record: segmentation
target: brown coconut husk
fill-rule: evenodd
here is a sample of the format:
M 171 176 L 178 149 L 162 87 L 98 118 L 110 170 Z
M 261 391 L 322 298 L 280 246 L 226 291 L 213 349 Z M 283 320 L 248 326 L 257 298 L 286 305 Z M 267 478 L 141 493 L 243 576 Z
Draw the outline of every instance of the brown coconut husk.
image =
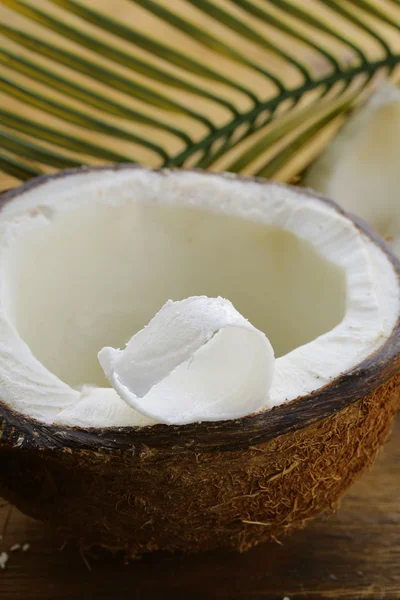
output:
M 101 546 L 113 550 L 123 550 L 130 556 L 159 549 L 193 551 L 224 547 L 243 551 L 265 540 L 280 538 L 303 526 L 306 521 L 324 512 L 333 510 L 352 481 L 370 464 L 387 437 L 396 411 L 400 406 L 400 320 L 391 335 L 381 348 L 355 368 L 315 392 L 269 411 L 230 421 L 173 426 L 158 425 L 142 428 L 87 429 L 50 426 L 16 413 L 0 402 L 0 493 L 24 512 L 48 523 L 65 537 L 78 539 L 83 547 Z M 383 244 L 363 223 L 356 224 L 387 253 L 398 273 L 400 266 Z
M 115 550 L 123 549 L 130 556 L 157 549 L 195 551 L 224 547 L 243 551 L 265 540 L 280 538 L 303 526 L 310 519 L 324 512 L 333 510 L 348 487 L 361 472 L 372 463 L 378 450 L 388 436 L 395 412 L 400 406 L 399 388 L 400 376 L 396 376 L 363 398 L 326 418 L 306 427 L 248 448 L 235 450 L 204 450 L 151 448 L 147 446 L 122 450 L 57 448 L 40 450 L 19 448 L 5 442 L 1 447 L 1 493 L 25 513 L 48 523 L 66 538 L 76 537 L 84 547 L 101 546 Z

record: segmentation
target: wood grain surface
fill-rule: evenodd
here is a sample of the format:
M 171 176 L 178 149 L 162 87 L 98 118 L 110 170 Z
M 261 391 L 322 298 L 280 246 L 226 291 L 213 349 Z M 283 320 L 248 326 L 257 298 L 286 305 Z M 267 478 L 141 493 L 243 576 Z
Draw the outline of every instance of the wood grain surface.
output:
M 381 453 L 372 472 L 365 474 L 346 496 L 337 514 L 311 523 L 305 530 L 285 540 L 283 544 L 264 544 L 244 554 L 216 552 L 190 556 L 159 554 L 148 556 L 125 566 L 121 558 L 104 555 L 98 557 L 82 556 L 72 543 L 63 548 L 62 540 L 54 538 L 44 525 L 35 522 L 7 506 L 0 508 L 0 531 L 9 517 L 0 546 L 0 551 L 8 551 L 13 544 L 30 543 L 30 550 L 9 552 L 9 559 L 5 570 L 0 572 L 0 600 L 89 600 L 93 598 L 116 600 L 151 600 L 167 598 L 202 598 L 268 600 L 296 599 L 365 600 L 400 600 L 400 494 L 399 475 L 400 453 L 400 418 L 397 419 L 391 438 Z

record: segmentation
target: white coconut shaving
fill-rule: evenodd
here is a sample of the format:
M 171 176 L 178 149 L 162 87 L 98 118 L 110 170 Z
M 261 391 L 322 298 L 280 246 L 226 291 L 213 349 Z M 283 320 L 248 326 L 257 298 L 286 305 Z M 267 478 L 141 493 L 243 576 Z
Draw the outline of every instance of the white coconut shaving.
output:
M 7 552 L 1 552 L 0 555 L 0 569 L 4 570 L 6 567 L 7 561 L 8 563 L 9 556 Z
M 14 544 L 9 548 L 10 552 L 14 552 L 21 549 L 21 544 L 17 543 L 15 544 Z
M 310 168 L 304 180 L 304 184 L 334 199 L 344 208 L 363 218 L 380 234 L 386 239 L 395 254 L 400 258 L 400 89 L 388 83 L 378 89 L 366 105 L 350 117 L 334 139 Z
M 233 306 L 231 302 L 221 298 L 209 298 L 204 296 L 189 298 L 182 301 L 168 301 L 147 326 L 131 338 L 124 350 L 105 347 L 99 353 L 99 360 L 110 383 L 126 403 L 137 411 L 160 423 L 173 424 L 183 424 L 200 421 L 213 421 L 239 418 L 261 409 L 268 401 L 268 392 L 272 382 L 274 359 L 273 349 L 265 334 L 253 327 Z

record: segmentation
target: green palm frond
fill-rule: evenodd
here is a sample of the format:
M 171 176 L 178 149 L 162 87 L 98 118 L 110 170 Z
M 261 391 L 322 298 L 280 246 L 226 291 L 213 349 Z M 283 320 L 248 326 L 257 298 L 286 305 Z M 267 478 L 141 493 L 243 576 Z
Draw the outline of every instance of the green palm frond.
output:
M 396 79 L 400 56 L 400 3 L 393 0 L 117 0 L 80 1 L 74 0 L 0 0 L 0 149 L 0 170 L 22 181 L 49 170 L 99 162 L 133 161 L 152 166 L 181 166 L 228 170 L 285 179 L 300 171 L 339 124 L 345 111 L 365 97 L 377 78 L 384 75 Z

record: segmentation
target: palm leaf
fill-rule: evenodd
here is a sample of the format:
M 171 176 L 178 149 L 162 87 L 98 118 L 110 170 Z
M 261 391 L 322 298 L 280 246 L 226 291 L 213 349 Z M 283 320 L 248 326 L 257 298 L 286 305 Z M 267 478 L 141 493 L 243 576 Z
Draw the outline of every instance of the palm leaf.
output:
M 377 78 L 383 75 L 396 79 L 400 56 L 400 3 L 390 0 L 229 0 L 99 0 L 95 3 L 72 0 L 0 0 L 1 71 L 0 84 L 0 170 L 22 181 L 43 172 L 95 162 L 135 161 L 152 166 L 181 166 L 220 169 L 288 180 L 303 168 L 340 124 L 343 113 L 367 96 Z

